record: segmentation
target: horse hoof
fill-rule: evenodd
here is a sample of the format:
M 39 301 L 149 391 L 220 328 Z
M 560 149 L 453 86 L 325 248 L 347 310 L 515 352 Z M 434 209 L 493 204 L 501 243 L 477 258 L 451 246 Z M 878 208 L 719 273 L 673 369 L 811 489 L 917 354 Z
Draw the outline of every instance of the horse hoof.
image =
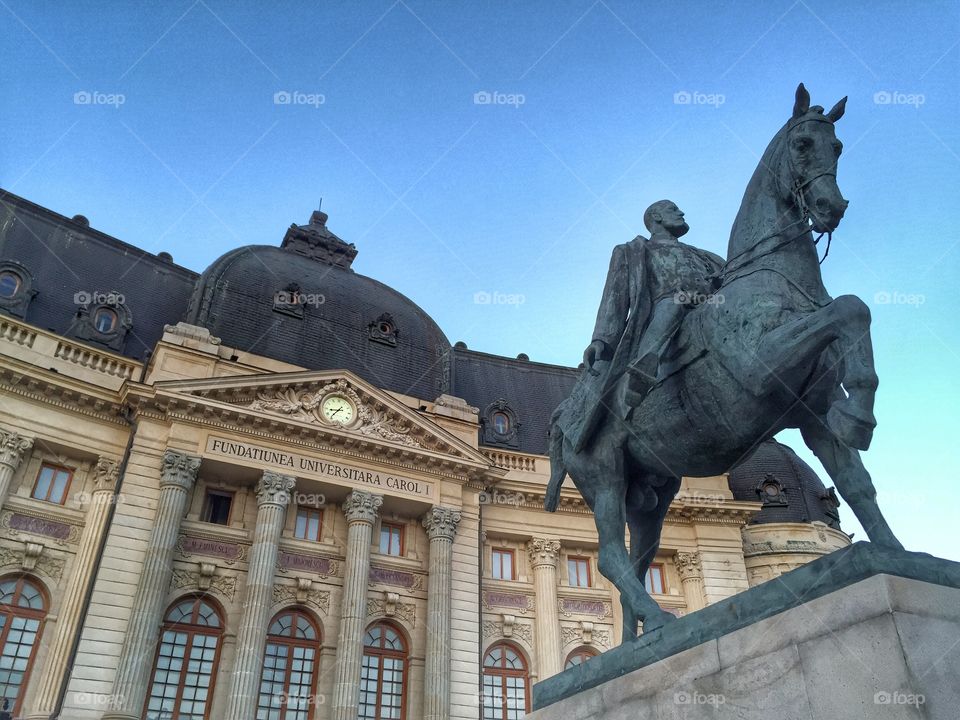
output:
M 658 615 L 651 615 L 643 619 L 643 633 L 647 634 L 658 630 L 677 619 L 674 615 L 665 611 L 661 611 Z
M 830 430 L 847 446 L 855 449 L 864 451 L 868 449 L 872 439 L 873 431 L 876 426 L 876 421 L 872 413 L 866 413 L 856 408 L 840 403 L 835 403 L 829 410 L 827 414 L 827 424 Z

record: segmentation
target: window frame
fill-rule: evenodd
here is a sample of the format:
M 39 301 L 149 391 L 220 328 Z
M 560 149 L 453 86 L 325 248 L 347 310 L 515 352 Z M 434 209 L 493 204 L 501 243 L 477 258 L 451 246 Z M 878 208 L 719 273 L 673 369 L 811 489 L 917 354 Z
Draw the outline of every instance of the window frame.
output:
M 178 597 L 166 607 L 157 638 L 156 647 L 147 686 L 146 695 L 141 716 L 148 717 L 149 707 L 156 676 L 159 669 L 158 665 L 163 644 L 163 635 L 167 630 L 186 632 L 188 637 L 183 656 L 183 664 L 179 674 L 174 715 L 164 720 L 179 720 L 186 677 L 189 673 L 190 650 L 194 649 L 194 635 L 215 635 L 217 639 L 207 690 L 207 697 L 204 710 L 204 720 L 210 720 L 217 677 L 219 673 L 219 662 L 224 642 L 226 616 L 220 604 L 205 594 L 197 594 Z M 167 617 L 173 609 L 189 600 L 193 602 L 193 609 L 191 615 L 192 624 L 169 621 Z M 218 628 L 196 624 L 196 617 L 201 603 L 207 604 L 218 617 Z
M 304 541 L 320 543 L 322 540 L 324 525 L 324 513 L 322 508 L 313 507 L 308 505 L 297 505 L 294 521 L 293 537 Z M 315 538 L 297 535 L 297 531 L 301 513 L 305 513 L 309 517 L 313 515 L 317 516 L 317 533 Z M 309 520 L 308 518 L 305 530 L 309 530 Z
M 297 647 L 309 647 L 314 650 L 314 662 L 308 707 L 306 711 L 308 719 L 314 714 L 320 670 L 320 665 L 323 642 L 322 630 L 319 624 L 307 610 L 297 606 L 291 606 L 283 609 L 274 614 L 267 627 L 266 640 L 264 647 L 264 661 L 261 666 L 261 676 L 258 684 L 256 705 L 254 715 L 260 710 L 260 701 L 267 648 L 271 643 L 285 646 L 291 649 L 288 659 L 293 660 L 292 649 Z M 270 627 L 284 615 L 293 615 L 295 619 L 293 624 L 294 632 L 297 626 L 295 617 L 302 616 L 310 624 L 315 634 L 315 639 L 311 641 L 298 638 L 271 634 Z M 291 677 L 294 672 L 292 666 L 288 666 L 284 673 L 284 696 L 288 698 L 291 681 Z M 280 712 L 280 720 L 285 720 L 288 712 L 292 709 L 285 703 Z M 294 709 L 293 713 L 299 713 L 300 709 Z
M 204 487 L 204 499 L 201 508 L 199 517 L 201 522 L 226 527 L 230 526 L 232 522 L 236 496 L 234 491 L 217 488 Z M 224 497 L 229 498 L 230 504 L 226 523 L 218 523 L 206 518 L 210 504 L 209 500 L 212 495 L 219 497 Z
M 42 462 L 38 470 L 30 496 L 32 499 L 57 505 L 65 506 L 73 482 L 76 469 L 71 467 L 48 462 Z M 50 492 L 54 486 L 54 482 L 58 472 L 67 472 L 67 480 L 64 487 L 62 499 L 58 502 L 50 499 Z M 46 467 L 51 469 L 55 472 L 45 498 L 37 497 L 36 493 L 41 475 Z
M 396 624 L 383 620 L 378 620 L 365 627 L 364 634 L 376 627 L 392 630 L 398 637 L 404 648 L 400 651 L 384 647 L 384 633 L 381 629 L 380 646 L 376 648 L 364 643 L 362 648 L 361 661 L 361 670 L 363 666 L 363 659 L 369 655 L 374 655 L 379 658 L 392 658 L 401 660 L 401 689 L 400 720 L 406 720 L 410 673 L 410 643 L 405 633 Z M 378 666 L 375 710 L 378 718 L 380 716 L 383 681 L 383 663 L 381 662 Z M 360 701 L 358 705 L 358 714 L 363 698 L 363 692 L 361 688 Z
M 591 558 L 588 556 L 568 555 L 567 558 L 568 583 L 569 587 L 580 588 L 593 588 L 592 577 Z M 580 577 L 579 562 L 584 564 L 586 571 L 586 585 L 572 582 L 573 578 L 570 573 L 571 568 L 571 564 L 577 567 L 576 577 L 579 582 Z
M 520 677 L 524 679 L 524 713 L 530 713 L 531 706 L 532 685 L 530 679 L 530 664 L 524 654 L 519 647 L 511 643 L 503 641 L 499 641 L 490 645 L 484 653 L 481 662 L 481 716 L 485 715 L 486 706 L 485 701 L 487 697 L 483 677 L 487 675 L 496 675 L 504 678 L 509 677 Z M 501 666 L 490 666 L 486 664 L 487 657 L 497 648 L 510 650 L 518 657 L 523 667 L 519 670 L 506 667 L 505 656 L 501 653 Z M 501 703 L 499 707 L 500 715 L 494 720 L 505 720 L 507 713 L 510 709 L 507 705 L 507 683 L 503 682 L 501 686 Z M 497 672 L 488 672 L 495 669 Z
M 12 277 L 16 282 L 13 293 L 9 295 L 4 295 L 0 292 L 0 299 L 8 301 L 12 301 L 18 298 L 24 288 L 24 279 L 19 273 L 9 268 L 2 268 L 0 271 L 0 283 L 4 277 Z
M 517 577 L 516 568 L 516 554 L 514 549 L 501 547 L 491 547 L 491 578 L 496 580 L 515 581 Z M 498 554 L 503 555 L 508 555 L 510 558 L 510 577 L 502 577 L 502 561 L 500 564 L 501 576 L 494 575 L 494 568 L 498 567 L 496 560 Z
M 664 595 L 668 593 L 668 588 L 665 565 L 664 563 L 657 563 L 655 562 L 650 564 L 645 575 L 644 582 L 645 588 L 650 595 Z M 652 580 L 647 588 L 647 578 L 655 568 L 659 574 L 661 587 L 661 592 L 656 592 L 654 584 Z
M 21 617 L 38 620 L 38 626 L 31 648 L 30 653 L 17 696 L 9 709 L 12 717 L 19 717 L 36 659 L 50 605 L 50 600 L 46 588 L 39 580 L 28 574 L 22 573 L 15 573 L 0 577 L 0 583 L 15 580 L 16 584 L 13 596 L 14 604 L 6 604 L 0 605 L 0 613 L 6 614 L 8 618 Z M 38 590 L 42 603 L 42 608 L 38 609 L 21 607 L 15 603 L 22 591 L 22 587 L 26 583 Z M 0 654 L 5 647 L 12 626 L 12 622 L 5 621 L 0 632 Z
M 576 665 L 570 665 L 571 660 L 576 657 L 581 657 L 581 661 L 577 665 L 583 664 L 587 660 L 593 657 L 597 657 L 600 653 L 594 648 L 585 645 L 583 646 L 579 646 L 568 653 L 564 662 L 564 670 L 574 667 Z
M 108 305 L 100 305 L 95 308 L 91 320 L 91 324 L 94 330 L 102 335 L 111 335 L 117 332 L 121 322 L 120 315 L 116 309 Z M 107 314 L 110 316 L 112 321 L 109 329 L 104 330 L 99 327 L 99 318 Z
M 392 557 L 403 557 L 405 554 L 405 525 L 401 523 L 386 521 L 381 521 L 378 548 L 379 554 Z M 399 537 L 399 551 L 395 554 L 388 551 L 392 543 L 388 543 L 388 549 L 385 553 L 382 548 L 383 538 L 383 533 L 385 529 L 397 529 Z

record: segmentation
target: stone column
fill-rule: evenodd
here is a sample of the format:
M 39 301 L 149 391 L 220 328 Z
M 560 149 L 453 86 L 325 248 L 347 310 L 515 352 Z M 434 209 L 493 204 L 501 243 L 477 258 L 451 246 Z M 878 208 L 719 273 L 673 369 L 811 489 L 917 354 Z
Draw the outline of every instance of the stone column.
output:
M 424 690 L 424 704 L 423 717 L 427 720 L 448 720 L 450 715 L 451 633 L 452 551 L 453 540 L 462 516 L 460 511 L 447 507 L 435 506 L 421 519 L 430 541 L 427 617 L 427 639 Z
M 678 552 L 675 558 L 675 565 L 680 577 L 689 613 L 705 607 L 702 566 L 699 552 Z
M 557 569 L 560 550 L 560 541 L 534 537 L 528 544 L 529 559 L 533 570 L 536 599 L 536 643 L 538 674 L 538 680 L 543 680 L 561 671 L 561 657 L 559 613 L 557 591 Z
M 286 512 L 295 483 L 295 477 L 265 471 L 256 488 L 258 510 L 253 542 L 249 558 L 243 614 L 238 630 L 232 686 L 226 711 L 223 716 L 232 720 L 254 720 L 266 641 L 266 637 L 280 537 L 285 523 Z
M 366 617 L 367 591 L 370 562 L 370 550 L 373 526 L 382 503 L 382 496 L 363 491 L 355 490 L 344 500 L 342 508 L 348 522 L 348 534 L 344 569 L 343 594 L 337 653 L 336 680 L 333 691 L 332 720 L 356 720 L 359 700 L 359 686 L 363 647 L 363 636 Z
M 33 439 L 22 436 L 15 432 L 0 429 L 0 506 L 5 502 L 13 476 L 20 464 L 25 453 L 30 450 L 33 444 Z
M 79 542 L 72 572 L 64 591 L 61 608 L 58 613 L 55 635 L 48 649 L 44 666 L 38 675 L 32 710 L 25 716 L 30 720 L 48 720 L 55 709 L 60 689 L 67 672 L 70 651 L 81 620 L 86 594 L 93 579 L 92 574 L 105 532 L 119 472 L 117 462 L 101 456 L 96 465 L 92 489 L 86 514 L 84 528 Z
M 155 648 L 173 570 L 172 563 L 181 521 L 186 512 L 190 493 L 195 482 L 201 459 L 168 449 L 163 455 L 159 499 L 154 522 L 143 563 L 113 687 L 111 707 L 102 720 L 138 720 L 142 712 L 149 684 Z

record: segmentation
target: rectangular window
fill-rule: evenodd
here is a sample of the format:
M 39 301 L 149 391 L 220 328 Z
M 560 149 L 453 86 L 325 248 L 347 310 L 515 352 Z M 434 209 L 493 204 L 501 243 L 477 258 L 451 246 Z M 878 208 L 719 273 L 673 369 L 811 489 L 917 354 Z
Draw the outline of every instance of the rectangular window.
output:
M 492 562 L 491 575 L 493 579 L 508 580 L 514 580 L 514 551 L 509 549 L 497 548 L 492 548 Z
M 403 554 L 403 526 L 398 524 L 388 523 L 381 523 L 379 550 L 381 554 L 399 556 Z
M 660 564 L 652 564 L 647 571 L 645 578 L 645 586 L 648 593 L 655 594 L 665 594 L 664 567 Z
M 221 525 L 229 525 L 233 496 L 232 492 L 213 490 L 207 490 L 203 510 L 201 516 L 201 521 Z
M 73 470 L 67 468 L 44 463 L 41 467 L 33 490 L 32 498 L 58 504 L 64 504 L 69 486 L 72 480 Z
M 569 585 L 572 587 L 591 587 L 590 567 L 589 558 L 583 557 L 568 557 L 568 567 Z
M 308 508 L 298 508 L 297 513 L 295 531 L 295 537 L 316 542 L 320 542 L 322 522 L 322 511 L 318 509 Z

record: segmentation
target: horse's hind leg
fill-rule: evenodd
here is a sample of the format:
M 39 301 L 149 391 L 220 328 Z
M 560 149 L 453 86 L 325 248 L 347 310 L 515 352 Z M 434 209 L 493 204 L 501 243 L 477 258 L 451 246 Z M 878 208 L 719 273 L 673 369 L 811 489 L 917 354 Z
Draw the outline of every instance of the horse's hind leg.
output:
M 836 486 L 841 496 L 850 506 L 871 541 L 881 546 L 899 550 L 904 549 L 887 523 L 876 501 L 876 492 L 869 474 L 862 464 L 858 451 L 844 444 L 827 428 L 823 419 L 809 414 L 800 427 L 805 444 L 816 454 Z

